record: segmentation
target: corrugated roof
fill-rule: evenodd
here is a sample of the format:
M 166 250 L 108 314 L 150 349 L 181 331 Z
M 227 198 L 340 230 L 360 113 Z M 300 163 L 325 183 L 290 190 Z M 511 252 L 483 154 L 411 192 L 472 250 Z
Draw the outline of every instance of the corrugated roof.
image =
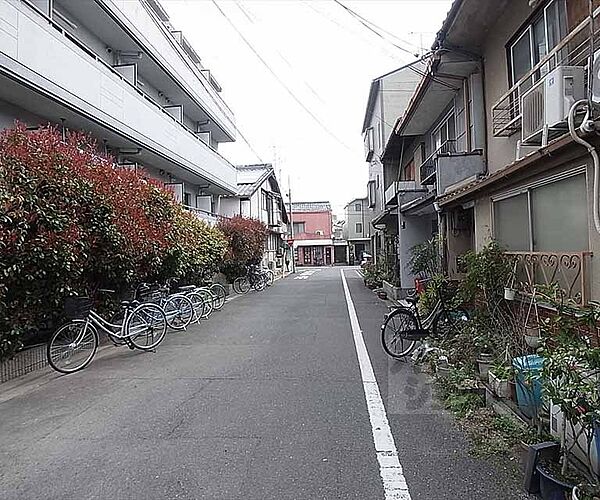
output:
M 330 202 L 326 201 L 319 202 L 292 202 L 292 212 L 320 212 L 331 211 L 331 206 Z

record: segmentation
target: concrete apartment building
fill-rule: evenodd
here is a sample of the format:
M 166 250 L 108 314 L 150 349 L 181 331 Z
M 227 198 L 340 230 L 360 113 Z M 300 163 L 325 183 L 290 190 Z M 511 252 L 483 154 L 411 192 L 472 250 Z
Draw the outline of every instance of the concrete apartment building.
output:
M 114 155 L 124 168 L 144 168 L 149 175 L 163 181 L 174 193 L 177 199 L 200 217 L 214 222 L 221 196 L 235 194 L 237 187 L 236 168 L 217 152 L 219 143 L 235 140 L 234 116 L 220 96 L 220 86 L 182 34 L 172 26 L 166 13 L 157 0 L 0 0 L 0 127 L 12 126 L 16 118 L 32 127 L 50 122 L 66 129 L 84 130 L 93 135 L 103 150 Z
M 220 204 L 220 214 L 227 217 L 242 216 L 259 220 L 267 226 L 269 232 L 265 246 L 265 252 L 263 256 L 263 265 L 279 274 L 283 273 L 285 269 L 285 260 L 291 261 L 291 249 L 284 238 L 288 229 L 288 215 L 279 185 L 272 164 L 254 164 L 237 166 L 237 189 L 235 195 L 221 197 Z
M 372 217 L 372 213 L 369 209 L 368 204 L 368 197 L 351 200 L 344 208 L 345 220 L 343 228 L 343 238 L 347 244 L 347 262 L 351 265 L 360 263 L 363 253 L 371 254 L 371 233 L 374 231 L 371 225 Z
M 293 202 L 291 208 L 291 218 L 293 230 L 293 243 L 296 264 L 300 266 L 315 266 L 332 265 L 334 261 L 334 244 L 332 236 L 333 226 L 332 208 L 330 202 Z
M 384 164 L 382 159 L 386 145 L 394 130 L 394 126 L 397 120 L 404 112 L 412 94 L 422 77 L 423 64 L 419 63 L 414 65 L 400 68 L 374 79 L 371 84 L 367 105 L 362 127 L 365 152 L 365 158 L 368 163 L 369 178 L 367 188 L 368 207 L 367 212 L 372 220 L 372 229 L 370 233 L 370 249 L 376 262 L 379 259 L 395 259 L 398 234 L 397 227 L 397 214 L 392 210 L 386 209 L 385 196 L 385 181 Z
M 434 53 L 416 90 L 397 124 L 383 154 L 387 205 L 398 207 L 399 253 L 402 286 L 413 286 L 406 264 L 408 248 L 418 240 L 424 241 L 433 231 L 434 223 L 444 239 L 445 263 L 451 275 L 461 276 L 458 257 L 471 249 L 478 250 L 494 238 L 519 260 L 518 279 L 528 282 L 557 282 L 570 297 L 581 303 L 600 296 L 600 271 L 591 256 L 599 250 L 600 237 L 594 225 L 594 164 L 585 147 L 576 143 L 568 132 L 567 115 L 575 101 L 588 97 L 589 82 L 594 82 L 594 95 L 600 94 L 600 83 L 588 78 L 589 60 L 598 58 L 599 35 L 591 44 L 588 0 L 455 0 L 432 49 Z M 596 134 L 580 133 L 594 147 L 599 145 Z M 594 1 L 594 22 L 600 14 L 599 2 Z

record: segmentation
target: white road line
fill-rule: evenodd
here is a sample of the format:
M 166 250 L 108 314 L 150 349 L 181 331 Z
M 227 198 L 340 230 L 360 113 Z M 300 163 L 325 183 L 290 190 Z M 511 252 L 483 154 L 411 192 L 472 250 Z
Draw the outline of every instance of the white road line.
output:
M 371 424 L 375 449 L 379 465 L 386 500 L 410 500 L 411 498 L 401 465 L 398 459 L 398 454 L 390 428 L 385 409 L 380 393 L 377 381 L 373 370 L 355 309 L 343 270 L 339 269 L 341 276 L 355 345 Z

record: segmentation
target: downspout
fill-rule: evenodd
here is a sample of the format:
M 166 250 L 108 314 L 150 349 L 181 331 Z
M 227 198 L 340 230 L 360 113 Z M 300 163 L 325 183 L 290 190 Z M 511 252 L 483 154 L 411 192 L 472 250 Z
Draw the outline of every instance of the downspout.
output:
M 593 102 L 592 103 L 593 89 L 594 37 L 594 28 L 593 5 L 592 0 L 589 0 L 590 36 L 590 53 L 588 67 L 588 94 L 587 99 L 580 100 L 573 104 L 569 112 L 568 119 L 569 132 L 573 140 L 577 143 L 585 147 L 592 158 L 594 167 L 593 204 L 593 214 L 595 229 L 600 234 L 600 218 L 599 207 L 600 185 L 600 160 L 596 148 L 578 135 L 574 122 L 576 110 L 581 107 L 585 107 L 586 114 L 582 123 L 579 128 L 582 133 L 590 133 L 596 130 L 595 123 L 592 118 Z

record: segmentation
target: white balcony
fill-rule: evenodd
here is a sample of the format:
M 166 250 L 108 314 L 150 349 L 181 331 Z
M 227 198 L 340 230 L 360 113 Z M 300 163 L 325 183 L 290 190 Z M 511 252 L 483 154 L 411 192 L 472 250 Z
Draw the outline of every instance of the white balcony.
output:
M 0 97 L 12 102 L 25 102 L 44 96 L 44 108 L 59 106 L 119 136 L 139 145 L 144 149 L 178 167 L 189 175 L 196 175 L 227 192 L 236 192 L 236 168 L 209 147 L 173 117 L 69 34 L 27 5 L 19 0 L 0 0 L 0 75 L 12 86 L 19 84 L 18 90 L 7 90 L 9 85 L 0 85 Z M 28 110 L 43 116 L 46 109 L 38 108 Z M 4 90 L 10 95 L 4 97 Z
M 532 130 L 532 124 L 544 120 L 544 112 L 541 105 L 544 98 L 542 94 L 544 90 L 543 81 L 547 75 L 557 68 L 564 66 L 572 68 L 581 67 L 586 67 L 590 56 L 590 20 L 587 18 L 575 28 L 528 72 L 507 91 L 492 107 L 492 128 L 494 137 L 508 137 L 524 128 L 524 140 L 528 139 L 539 132 L 539 125 Z M 596 8 L 593 17 L 595 29 L 593 42 L 596 48 L 600 40 L 600 34 L 597 28 L 597 24 L 600 17 L 600 9 Z M 532 98 L 538 100 L 541 104 L 532 109 Z M 525 101 L 525 109 L 523 109 L 523 98 L 526 94 L 530 96 L 529 102 Z
M 141 0 L 98 0 L 133 36 L 149 55 L 157 61 L 186 91 L 231 138 L 235 138 L 235 132 L 234 117 L 232 111 L 228 108 L 211 82 L 194 61 L 190 57 L 185 48 L 165 25 L 151 7 Z

